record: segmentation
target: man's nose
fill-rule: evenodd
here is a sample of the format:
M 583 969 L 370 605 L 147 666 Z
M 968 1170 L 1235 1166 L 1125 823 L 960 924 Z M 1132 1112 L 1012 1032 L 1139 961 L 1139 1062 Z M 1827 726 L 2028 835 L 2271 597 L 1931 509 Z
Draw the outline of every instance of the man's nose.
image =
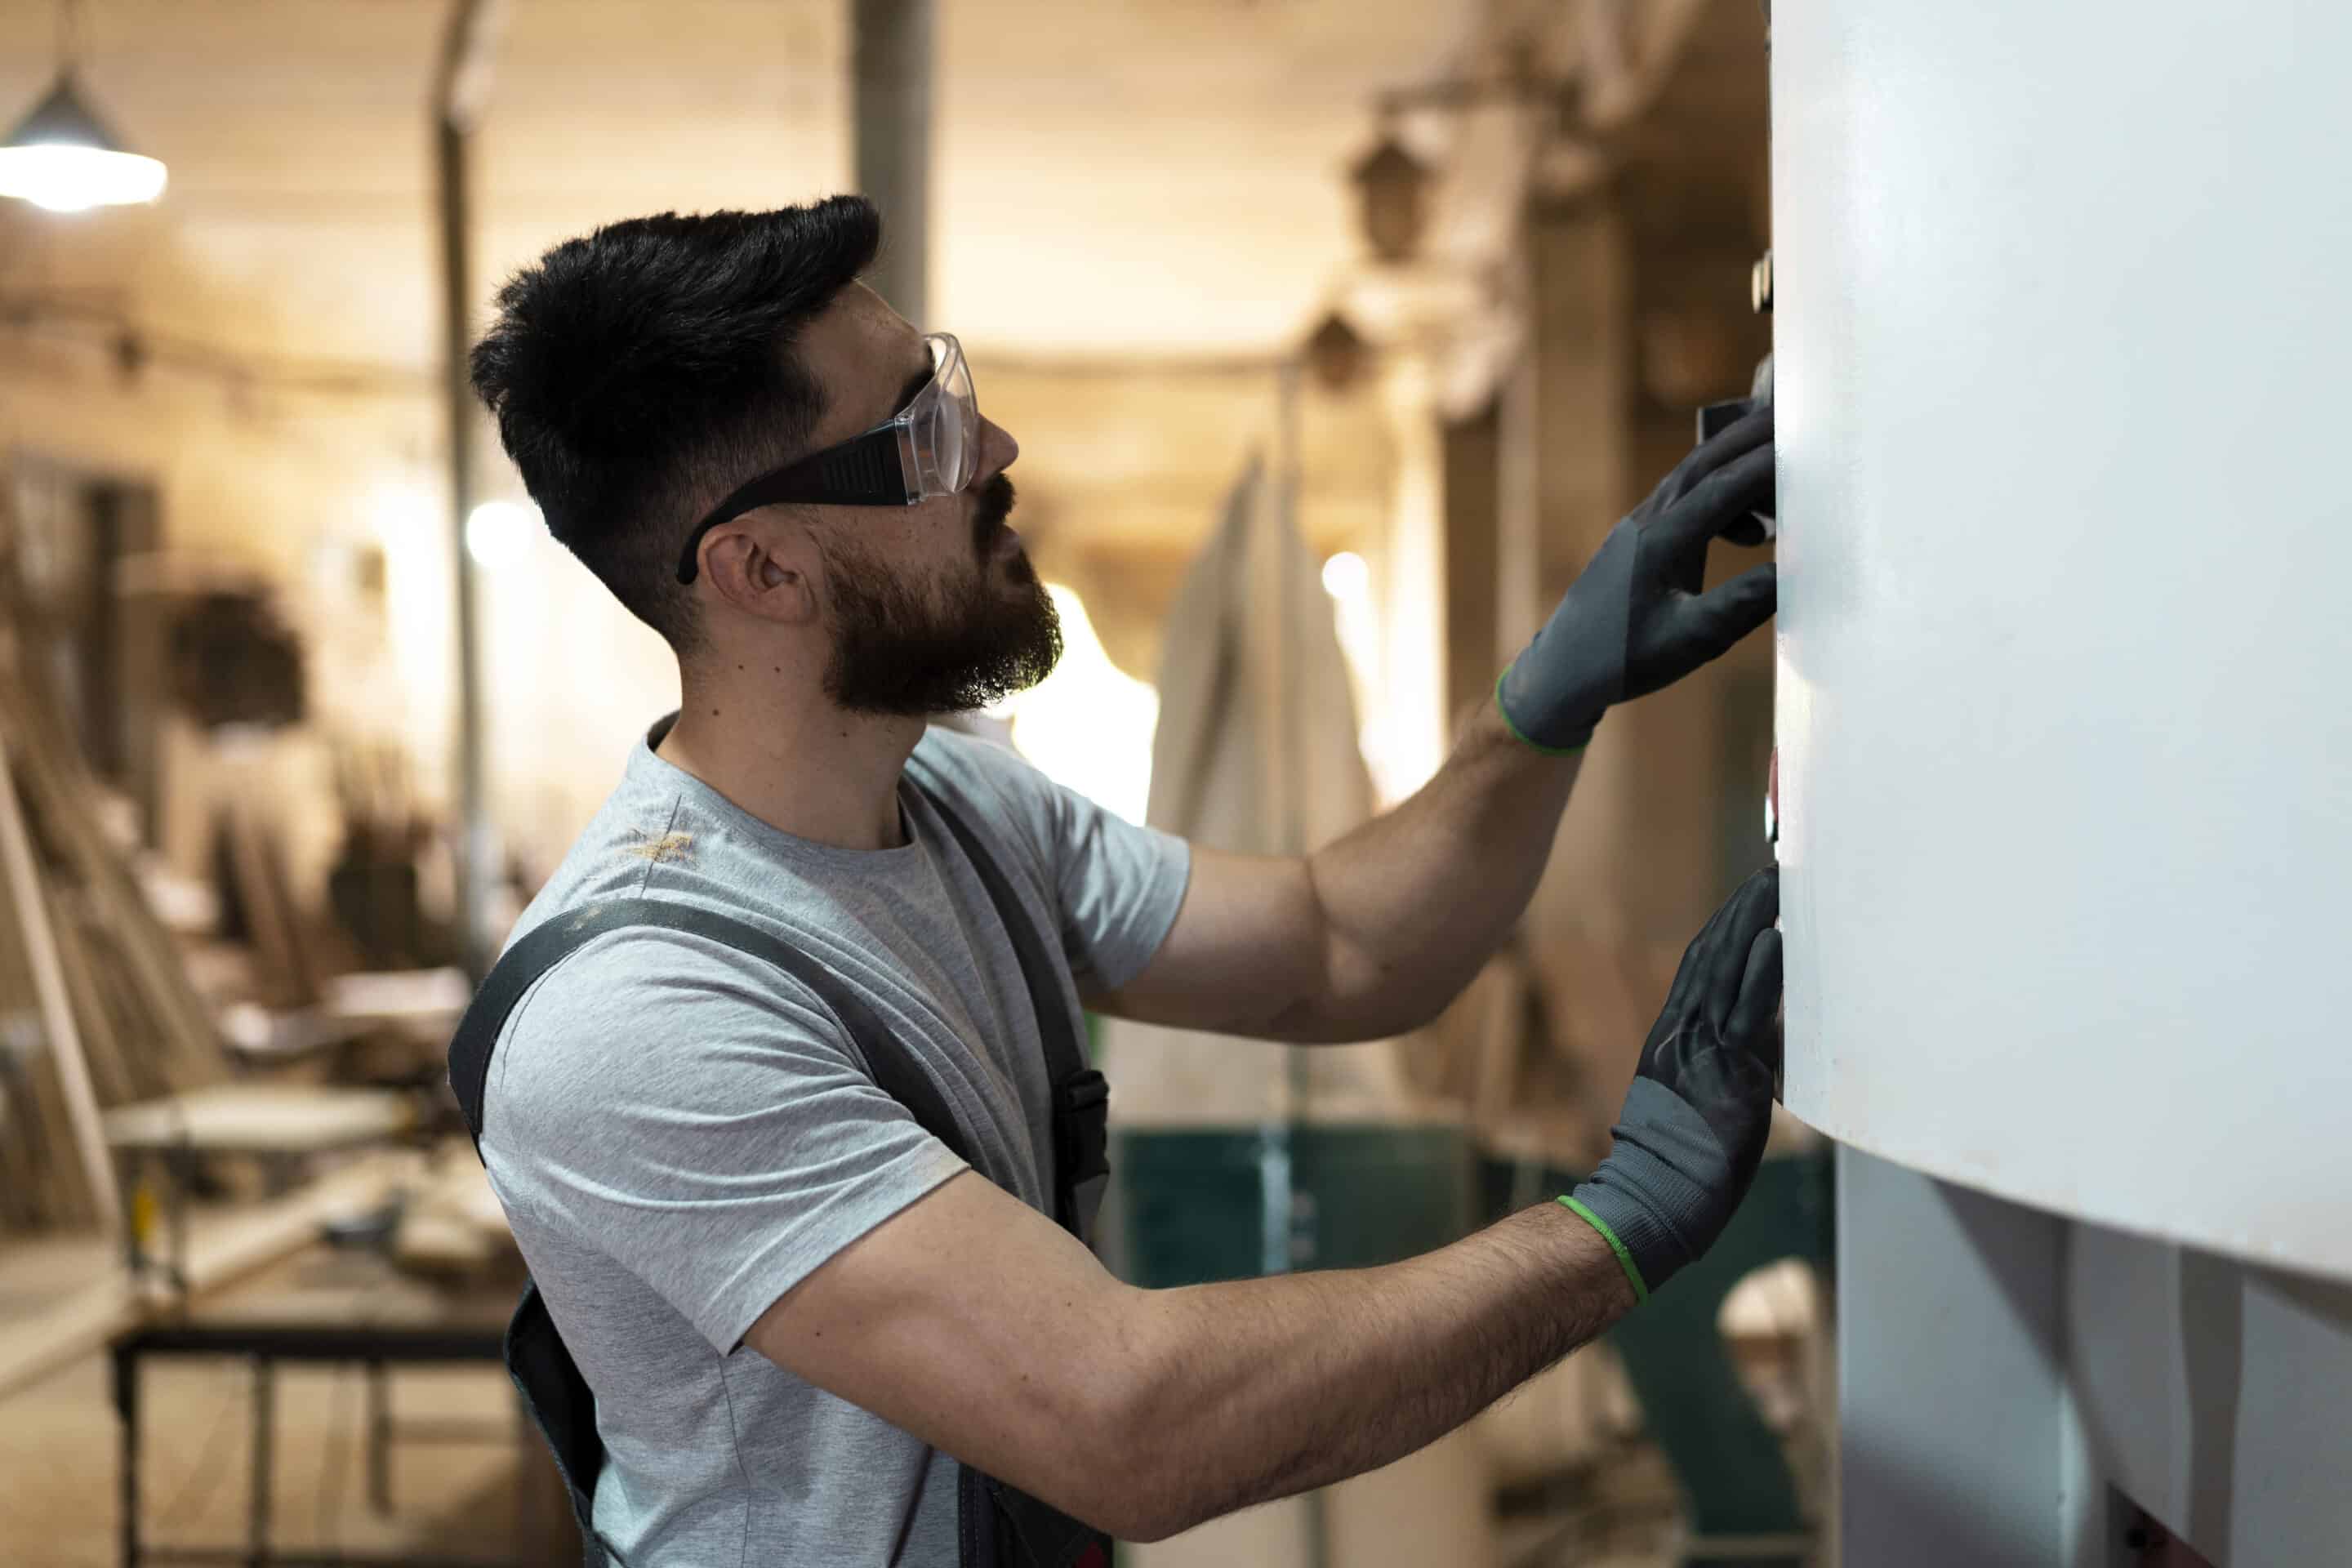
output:
M 1017 441 L 1007 430 L 982 417 L 982 461 L 978 471 L 983 475 L 992 475 L 1012 465 L 1018 458 L 1020 450 Z

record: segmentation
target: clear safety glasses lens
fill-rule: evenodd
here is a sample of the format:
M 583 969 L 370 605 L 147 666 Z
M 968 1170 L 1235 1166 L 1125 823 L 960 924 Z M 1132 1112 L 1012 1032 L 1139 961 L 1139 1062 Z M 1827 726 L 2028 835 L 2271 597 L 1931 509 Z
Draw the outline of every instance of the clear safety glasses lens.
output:
M 942 332 L 929 339 L 935 363 L 934 380 L 907 410 L 901 428 L 902 455 L 908 472 L 917 477 L 923 498 L 958 493 L 970 483 L 978 458 L 978 412 L 970 371 L 957 339 Z

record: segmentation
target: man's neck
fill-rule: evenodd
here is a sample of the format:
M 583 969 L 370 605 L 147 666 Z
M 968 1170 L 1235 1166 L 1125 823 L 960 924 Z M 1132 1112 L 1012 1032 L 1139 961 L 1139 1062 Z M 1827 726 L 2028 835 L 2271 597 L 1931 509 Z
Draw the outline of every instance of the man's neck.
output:
M 782 832 L 820 844 L 861 851 L 895 847 L 905 842 L 896 792 L 907 758 L 921 737 L 925 722 L 920 718 L 845 714 L 820 693 L 761 689 L 750 682 L 687 675 L 679 718 L 656 748 L 660 757 L 700 780 L 739 807 Z

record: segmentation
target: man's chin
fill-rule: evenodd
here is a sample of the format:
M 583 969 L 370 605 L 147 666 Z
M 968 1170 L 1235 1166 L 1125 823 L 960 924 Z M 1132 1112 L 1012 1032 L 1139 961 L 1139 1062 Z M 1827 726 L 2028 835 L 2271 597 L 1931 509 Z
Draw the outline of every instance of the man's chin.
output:
M 990 656 L 915 673 L 900 667 L 897 679 L 885 686 L 841 679 L 841 666 L 828 675 L 827 693 L 844 711 L 872 716 L 933 716 L 982 710 L 1042 683 L 1058 664 L 1063 650 L 1057 617 L 1048 619 L 1023 647 L 996 648 Z
M 981 546 L 977 565 L 982 582 L 1008 581 L 1024 587 L 1034 585 L 1037 580 L 1034 566 L 1027 552 L 1026 542 L 1009 530 L 1000 530 Z
M 1028 678 L 1000 689 L 992 688 L 985 692 L 961 694 L 952 705 L 935 710 L 929 715 L 933 719 L 976 713 L 996 706 L 1035 688 L 1051 675 L 1052 666 Z

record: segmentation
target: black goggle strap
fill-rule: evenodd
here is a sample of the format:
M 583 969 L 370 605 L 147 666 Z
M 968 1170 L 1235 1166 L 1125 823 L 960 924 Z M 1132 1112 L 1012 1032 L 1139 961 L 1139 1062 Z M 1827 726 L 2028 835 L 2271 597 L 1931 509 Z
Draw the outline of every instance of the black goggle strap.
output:
M 894 421 L 740 486 L 698 523 L 688 540 L 678 566 L 677 582 L 690 584 L 698 574 L 699 544 L 711 529 L 760 507 L 777 504 L 813 504 L 905 506 L 922 499 L 902 467 L 898 422 Z

